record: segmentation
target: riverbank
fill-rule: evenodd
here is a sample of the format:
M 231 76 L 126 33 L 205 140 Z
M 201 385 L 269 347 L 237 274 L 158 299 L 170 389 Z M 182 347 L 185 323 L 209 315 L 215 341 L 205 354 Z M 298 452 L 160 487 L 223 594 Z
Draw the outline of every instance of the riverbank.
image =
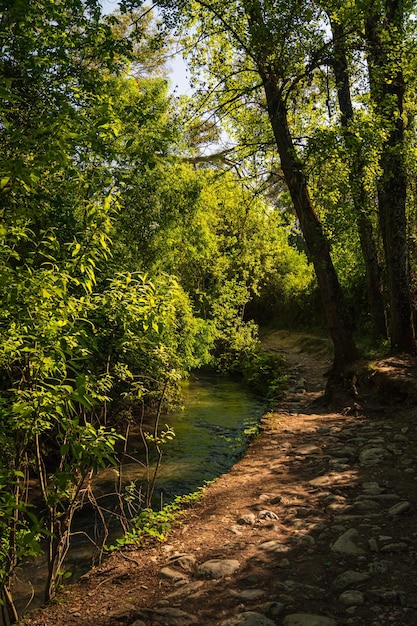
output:
M 178 626 L 194 625 L 209 626 L 334 626 L 348 624 L 380 626 L 391 624 L 411 626 L 417 624 L 417 590 L 414 573 L 417 553 L 417 437 L 415 428 L 417 409 L 410 401 L 416 388 L 414 362 L 399 359 L 375 364 L 372 373 L 378 393 L 349 390 L 338 399 L 334 413 L 319 405 L 325 379 L 323 375 L 328 366 L 326 351 L 320 354 L 282 334 L 271 338 L 270 348 L 283 350 L 292 367 L 292 389 L 275 410 L 262 419 L 260 435 L 252 442 L 243 458 L 226 474 L 207 487 L 203 500 L 188 510 L 164 543 L 150 543 L 146 547 L 114 553 L 102 566 L 88 573 L 78 584 L 66 587 L 54 604 L 25 618 L 24 626 Z M 390 395 L 380 399 L 390 380 Z

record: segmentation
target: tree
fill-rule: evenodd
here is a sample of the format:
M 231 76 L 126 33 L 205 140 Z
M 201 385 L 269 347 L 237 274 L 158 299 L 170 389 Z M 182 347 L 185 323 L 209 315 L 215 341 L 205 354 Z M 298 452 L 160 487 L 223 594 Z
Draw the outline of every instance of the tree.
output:
M 297 150 L 292 137 L 288 114 L 288 103 L 297 93 L 298 85 L 309 77 L 322 60 L 326 48 L 323 44 L 322 32 L 317 27 L 317 11 L 314 4 L 284 3 L 262 3 L 252 0 L 231 3 L 199 1 L 181 5 L 190 19 L 198 15 L 200 22 L 200 33 L 204 32 L 205 37 L 221 38 L 225 47 L 217 41 L 210 50 L 210 71 L 216 78 L 218 99 L 219 109 L 242 105 L 246 96 L 251 97 L 262 86 L 266 102 L 265 106 L 280 159 L 281 168 L 299 221 L 310 257 L 314 265 L 322 301 L 334 346 L 333 378 L 339 379 L 346 366 L 356 358 L 357 353 L 352 334 L 352 325 L 341 288 L 332 262 L 329 245 L 309 193 L 307 176 L 304 167 L 302 151 Z M 252 78 L 240 92 L 229 93 L 225 87 L 229 76 L 226 67 L 243 79 Z M 167 7 L 168 19 L 176 3 L 161 2 L 162 7 Z M 225 56 L 226 49 L 231 56 L 221 64 L 220 58 Z
M 378 182 L 379 219 L 384 247 L 390 308 L 390 320 L 391 346 L 394 351 L 415 352 L 414 331 L 412 320 L 406 218 L 407 176 L 405 150 L 405 123 L 404 102 L 406 87 L 403 70 L 406 64 L 404 51 L 405 21 L 413 7 L 401 1 L 392 1 L 388 0 L 381 3 L 372 3 L 363 7 L 365 27 L 365 36 L 371 98 L 375 115 L 384 134 L 383 144 L 380 158 L 381 176 Z
M 369 215 L 369 205 L 370 199 L 366 191 L 364 179 L 364 160 L 362 142 L 353 129 L 354 115 L 350 86 L 350 77 L 346 46 L 346 37 L 343 24 L 337 14 L 330 13 L 329 18 L 332 30 L 333 42 L 332 63 L 336 84 L 338 101 L 341 114 L 341 126 L 348 157 L 349 169 L 349 177 L 353 203 L 355 208 L 363 258 L 365 263 L 369 309 L 372 322 L 372 338 L 376 342 L 387 338 L 385 311 L 379 262 L 372 221 Z

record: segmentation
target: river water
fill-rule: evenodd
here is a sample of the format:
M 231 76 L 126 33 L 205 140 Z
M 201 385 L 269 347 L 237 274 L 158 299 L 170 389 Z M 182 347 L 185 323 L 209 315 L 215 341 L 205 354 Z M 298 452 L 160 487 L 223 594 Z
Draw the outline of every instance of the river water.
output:
M 207 374 L 192 376 L 184 385 L 184 409 L 170 414 L 161 419 L 162 428 L 165 422 L 175 431 L 175 438 L 163 445 L 163 455 L 154 492 L 154 507 L 170 502 L 175 496 L 193 492 L 205 483 L 225 473 L 241 456 L 246 448 L 251 435 L 259 422 L 264 409 L 264 403 L 239 382 L 226 378 Z M 19 576 L 20 581 L 14 592 L 20 609 L 24 607 L 33 587 L 37 593 L 31 609 L 41 602 L 46 567 L 43 559 L 39 559 L 34 563 L 24 564 Z M 66 568 L 73 573 L 72 580 L 77 579 L 91 567 L 92 547 L 81 533 L 76 539 L 67 559 Z M 143 468 L 136 462 L 124 464 L 123 475 L 125 481 L 140 481 L 145 478 Z M 97 480 L 97 488 L 102 492 L 114 489 L 114 475 L 111 470 L 102 473 Z M 88 511 L 75 521 L 79 531 L 92 532 L 93 520 L 88 519 Z

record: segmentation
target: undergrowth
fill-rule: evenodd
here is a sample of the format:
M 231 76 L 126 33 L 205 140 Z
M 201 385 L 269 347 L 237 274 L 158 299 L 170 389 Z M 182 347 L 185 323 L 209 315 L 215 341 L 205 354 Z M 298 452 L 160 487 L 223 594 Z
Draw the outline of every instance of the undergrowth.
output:
M 155 539 L 161 541 L 165 541 L 167 535 L 171 530 L 175 524 L 181 524 L 180 519 L 187 509 L 198 503 L 202 498 L 206 487 L 211 481 L 207 481 L 204 485 L 193 492 L 189 494 L 176 496 L 173 502 L 164 506 L 161 510 L 157 511 L 150 508 L 143 509 L 136 517 L 131 520 L 131 529 L 121 537 L 117 539 L 115 543 L 107 546 L 106 550 L 111 552 L 129 545 L 140 545 L 144 543 L 146 539 Z

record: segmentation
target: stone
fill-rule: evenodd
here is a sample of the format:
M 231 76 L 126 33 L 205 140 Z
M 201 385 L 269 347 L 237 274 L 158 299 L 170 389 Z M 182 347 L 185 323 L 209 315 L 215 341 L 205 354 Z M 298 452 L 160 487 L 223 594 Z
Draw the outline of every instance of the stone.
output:
M 364 594 L 359 591 L 355 590 L 348 590 L 339 595 L 339 599 L 341 603 L 348 607 L 353 606 L 361 606 L 364 602 Z
M 232 590 L 230 591 L 231 595 L 243 601 L 253 601 L 261 599 L 267 593 L 261 589 L 247 589 L 242 591 L 238 591 Z
M 274 601 L 270 601 L 262 604 L 258 607 L 262 612 L 264 614 L 269 615 L 272 617 L 276 617 L 282 614 L 285 609 L 285 605 L 282 603 Z
M 371 495 L 377 495 L 383 493 L 384 489 L 384 488 L 380 487 L 378 483 L 374 481 L 370 481 L 362 484 L 363 490 L 364 490 L 364 494 Z
M 240 516 L 237 520 L 238 524 L 245 525 L 254 525 L 256 522 L 256 517 L 254 513 L 248 513 Z
M 227 620 L 220 623 L 219 626 L 276 626 L 275 622 L 268 618 L 264 615 L 257 612 L 249 611 L 240 614 L 233 618 Z
M 394 553 L 403 552 L 407 550 L 408 549 L 408 545 L 404 542 L 394 542 L 385 545 L 381 547 L 380 551 L 384 553 Z
M 301 455 L 319 454 L 323 451 L 317 446 L 313 444 L 305 444 L 305 445 L 298 447 L 295 451 L 296 454 Z
M 198 625 L 199 621 L 197 617 L 193 615 L 187 613 L 177 608 L 171 607 L 167 607 L 154 610 L 153 614 L 157 619 L 158 624 L 162 626 L 191 626 Z
M 267 510 L 263 510 L 259 512 L 259 519 L 264 520 L 277 520 L 279 519 L 277 515 L 273 511 Z
M 334 481 L 332 476 L 326 475 L 322 475 L 324 476 L 319 476 L 309 481 L 309 484 L 314 487 L 327 487 L 333 485 Z
M 358 536 L 358 532 L 355 528 L 351 528 L 341 535 L 334 543 L 331 547 L 332 551 L 341 554 L 348 555 L 352 555 L 356 556 L 365 554 L 365 551 L 354 543 L 354 541 Z
M 409 510 L 411 505 L 410 506 L 410 502 L 406 501 L 402 501 L 394 505 L 388 510 L 388 514 L 392 516 L 401 514 Z
M 379 510 L 380 508 L 380 502 L 377 500 L 369 498 L 370 499 L 365 499 L 361 497 L 357 498 L 359 499 L 355 499 L 354 505 L 355 509 L 362 511 L 366 511 L 368 510 L 372 511 Z
M 383 560 L 378 560 L 380 561 L 375 561 L 369 564 L 368 567 L 369 571 L 374 574 L 382 574 L 386 573 L 390 570 L 392 566 L 392 562 L 391 561 Z
M 198 594 L 199 591 L 201 591 L 205 583 L 202 581 L 193 581 L 180 587 L 179 589 L 174 591 L 170 593 L 165 597 L 168 599 L 172 599 L 180 597 L 189 597 L 187 596 Z
M 197 574 L 200 578 L 213 579 L 220 579 L 231 575 L 240 568 L 240 561 L 232 559 L 211 559 L 200 565 L 197 570 Z
M 346 588 L 362 582 L 370 578 L 369 573 L 363 572 L 359 572 L 351 570 L 348 570 L 339 575 L 335 578 L 333 582 L 333 586 L 337 589 L 342 590 Z
M 283 544 L 276 540 L 270 540 L 259 545 L 259 549 L 271 552 L 280 553 L 290 552 L 290 547 L 284 544 Z
M 333 619 L 325 616 L 303 613 L 297 614 L 291 614 L 285 617 L 282 623 L 282 626 L 337 626 L 337 622 Z
M 159 577 L 162 578 L 169 580 L 173 582 L 184 581 L 188 581 L 189 577 L 185 574 L 174 569 L 169 567 L 165 567 L 161 569 L 159 573 Z
M 366 448 L 361 451 L 359 457 L 360 463 L 363 465 L 376 465 L 386 459 L 389 455 L 386 449 L 381 447 L 369 447 L 371 448 Z
M 189 572 L 192 572 L 196 564 L 196 560 L 193 555 L 183 554 L 174 555 L 167 561 L 170 565 L 174 564 L 179 566 L 183 569 Z

